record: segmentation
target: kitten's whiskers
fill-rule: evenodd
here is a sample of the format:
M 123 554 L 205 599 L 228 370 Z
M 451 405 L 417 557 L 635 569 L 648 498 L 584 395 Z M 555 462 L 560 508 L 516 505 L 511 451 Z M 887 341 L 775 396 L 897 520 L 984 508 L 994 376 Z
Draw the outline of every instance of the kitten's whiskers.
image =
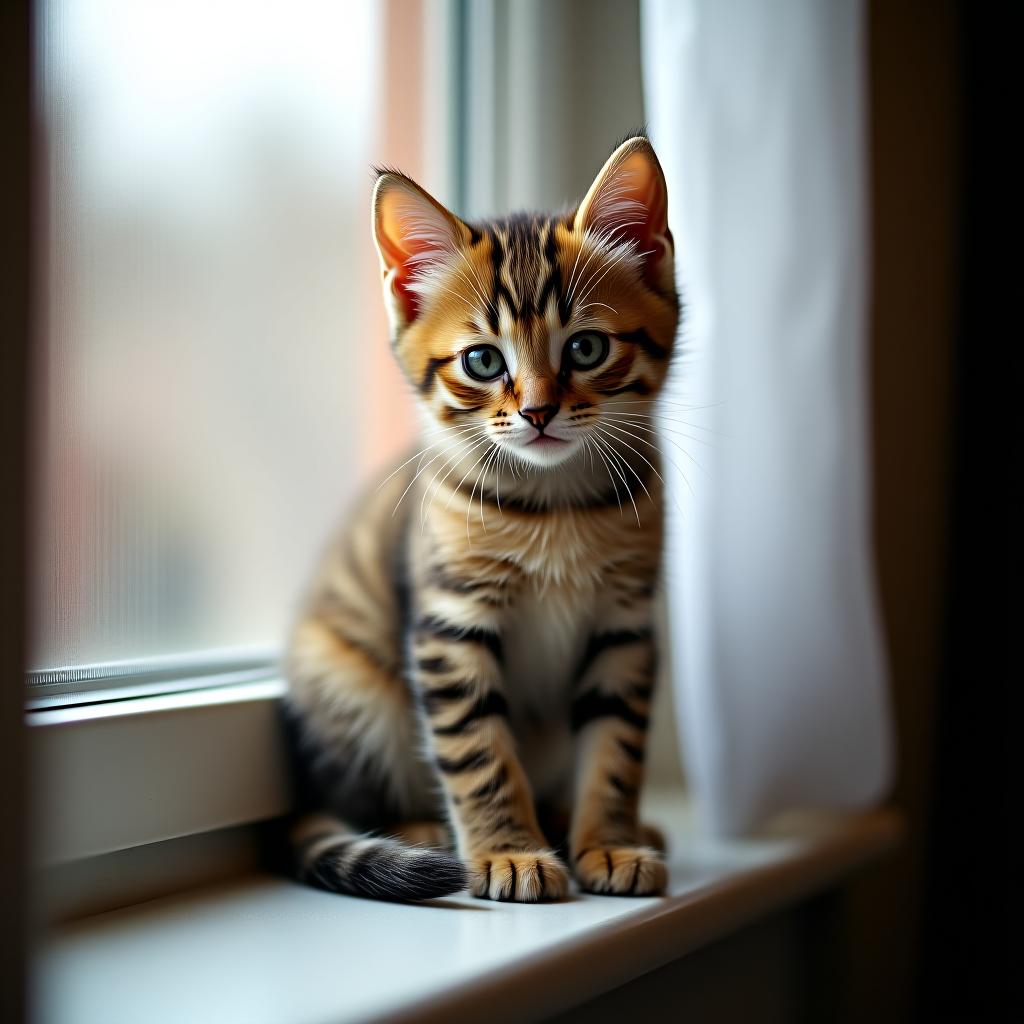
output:
M 612 462 L 612 466 L 622 481 L 634 509 L 638 527 L 642 526 L 636 504 L 630 487 L 626 478 L 619 468 L 619 462 L 626 462 L 619 453 L 615 451 L 607 441 L 596 435 L 592 435 L 595 443 L 604 448 Z M 626 463 L 627 468 L 632 471 L 639 481 L 641 477 Z
M 452 445 L 442 451 L 437 453 L 429 460 L 425 464 L 420 466 L 402 493 L 392 512 L 393 517 L 418 478 L 432 463 L 445 454 L 462 441 L 462 438 L 457 438 Z M 469 434 L 480 429 L 477 427 L 466 427 L 464 433 Z

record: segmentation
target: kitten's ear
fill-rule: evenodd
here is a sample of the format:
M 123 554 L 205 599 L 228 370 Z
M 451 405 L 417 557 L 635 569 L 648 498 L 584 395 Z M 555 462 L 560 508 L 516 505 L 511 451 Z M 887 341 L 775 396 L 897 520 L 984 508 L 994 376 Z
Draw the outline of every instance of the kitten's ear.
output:
M 643 257 L 643 273 L 649 284 L 667 291 L 673 290 L 673 240 L 667 221 L 667 187 L 660 164 L 649 141 L 644 136 L 637 136 L 622 143 L 607 160 L 577 211 L 574 221 L 575 231 L 609 235 L 616 242 L 635 240 Z
M 471 236 L 470 229 L 409 178 L 396 172 L 381 172 L 378 177 L 373 194 L 373 231 L 381 262 L 386 301 L 398 327 L 412 322 L 418 315 L 421 303 L 418 282 L 431 267 L 452 258 Z

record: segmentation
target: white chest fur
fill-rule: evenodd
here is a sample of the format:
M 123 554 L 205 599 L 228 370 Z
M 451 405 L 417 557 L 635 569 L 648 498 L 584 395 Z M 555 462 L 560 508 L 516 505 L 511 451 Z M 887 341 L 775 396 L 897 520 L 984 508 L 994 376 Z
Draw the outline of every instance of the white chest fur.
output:
M 578 591 L 552 587 L 538 587 L 521 594 L 503 637 L 506 691 L 509 702 L 512 723 L 519 745 L 520 757 L 537 794 L 552 794 L 568 779 L 572 748 L 569 714 L 573 678 L 592 626 L 592 601 Z

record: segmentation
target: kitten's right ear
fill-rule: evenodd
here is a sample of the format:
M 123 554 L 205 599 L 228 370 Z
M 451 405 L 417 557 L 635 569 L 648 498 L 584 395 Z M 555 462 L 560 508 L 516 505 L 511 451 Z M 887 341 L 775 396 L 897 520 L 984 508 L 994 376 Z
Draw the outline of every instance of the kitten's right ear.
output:
M 419 315 L 421 282 L 432 266 L 439 266 L 455 255 L 471 236 L 470 229 L 410 179 L 396 172 L 379 172 L 373 195 L 373 233 L 380 257 L 386 303 L 396 328 L 410 323 Z

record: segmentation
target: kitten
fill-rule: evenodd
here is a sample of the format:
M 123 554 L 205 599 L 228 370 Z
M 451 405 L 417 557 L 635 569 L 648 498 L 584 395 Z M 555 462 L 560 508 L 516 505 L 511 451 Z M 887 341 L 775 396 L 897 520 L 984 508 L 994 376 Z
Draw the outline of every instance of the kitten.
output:
M 296 733 L 305 809 L 292 834 L 299 877 L 328 890 L 383 898 L 424 899 L 460 890 L 496 900 L 534 901 L 564 896 L 572 876 L 587 891 L 642 895 L 663 890 L 667 868 L 636 816 L 656 655 L 651 621 L 662 546 L 662 491 L 649 412 L 667 371 L 679 319 L 664 176 L 648 139 L 637 135 L 616 148 L 577 210 L 552 216 L 522 215 L 474 225 L 461 221 L 399 172 L 380 171 L 373 196 L 373 223 L 396 359 L 418 395 L 430 443 L 366 498 L 326 554 L 290 640 L 288 711 Z M 567 835 L 558 835 L 557 812 L 571 804 Z M 567 840 L 566 862 L 552 847 Z M 554 809 L 545 835 L 543 809 Z

